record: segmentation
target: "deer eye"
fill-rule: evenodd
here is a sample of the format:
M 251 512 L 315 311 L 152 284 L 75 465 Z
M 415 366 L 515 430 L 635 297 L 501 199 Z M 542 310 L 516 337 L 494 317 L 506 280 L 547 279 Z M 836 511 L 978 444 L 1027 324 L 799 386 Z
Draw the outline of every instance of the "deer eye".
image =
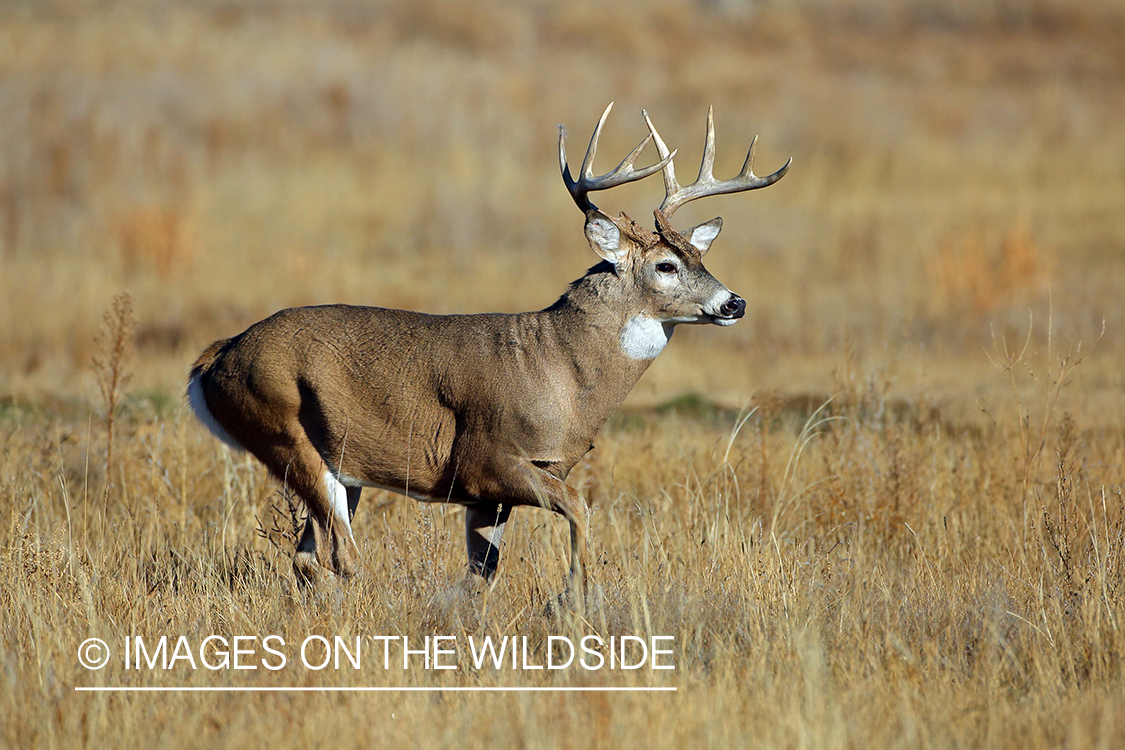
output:
M 669 274 L 676 273 L 676 268 L 674 264 L 669 262 L 661 262 L 656 265 L 656 270 L 661 273 Z

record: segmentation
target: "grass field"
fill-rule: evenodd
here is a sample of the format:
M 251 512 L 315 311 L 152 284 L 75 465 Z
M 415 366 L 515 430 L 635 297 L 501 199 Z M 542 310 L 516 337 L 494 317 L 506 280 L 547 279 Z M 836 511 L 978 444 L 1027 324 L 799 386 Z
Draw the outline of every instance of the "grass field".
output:
M 530 2 L 74 2 L 8 3 L 0 9 L 0 746 L 170 747 L 283 745 L 569 747 L 1121 747 L 1125 741 L 1125 374 L 1125 12 L 1112 0 L 903 0 Z M 584 621 L 552 605 L 565 585 L 566 524 L 536 509 L 513 514 L 496 587 L 486 595 L 465 593 L 461 511 L 366 491 L 354 524 L 366 571 L 352 582 L 307 595 L 294 587 L 289 560 L 300 511 L 258 465 L 226 450 L 192 419 L 181 399 L 187 368 L 203 346 L 285 306 L 342 301 L 443 313 L 542 309 L 594 262 L 557 171 L 555 124 L 569 125 L 572 162 L 607 102 L 617 101 L 602 141 L 600 172 L 641 138 L 646 107 L 689 177 L 700 152 L 707 104 L 715 105 L 719 178 L 735 174 L 756 132 L 760 173 L 795 158 L 790 175 L 769 190 L 693 203 L 676 215 L 682 227 L 722 214 L 726 223 L 706 265 L 749 304 L 738 326 L 680 331 L 569 478 L 590 501 L 594 596 Z M 673 636 L 672 670 L 474 668 L 470 638 L 526 636 L 529 663 L 544 664 L 549 637 L 586 637 Z M 255 636 L 252 670 L 124 667 L 124 637 L 198 646 L 209 636 Z M 74 687 L 676 687 L 676 692 L 88 693 Z M 450 637 L 458 670 L 399 669 L 382 665 L 383 645 L 370 636 Z M 362 667 L 306 669 L 298 654 L 308 636 L 363 638 Z M 661 195 L 651 180 L 615 190 L 602 206 L 646 221 Z M 79 644 L 97 636 L 115 651 L 105 669 L 82 668 Z M 285 640 L 286 666 L 266 668 L 265 635 Z

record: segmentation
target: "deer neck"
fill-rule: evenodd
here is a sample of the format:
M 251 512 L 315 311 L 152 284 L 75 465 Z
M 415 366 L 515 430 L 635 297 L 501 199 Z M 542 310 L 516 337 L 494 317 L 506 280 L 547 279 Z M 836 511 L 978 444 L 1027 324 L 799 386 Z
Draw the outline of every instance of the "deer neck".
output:
M 672 327 L 645 315 L 638 305 L 630 305 L 622 287 L 624 280 L 617 277 L 609 263 L 601 263 L 572 285 L 554 305 L 543 312 L 549 316 L 558 335 L 560 350 L 570 361 L 581 394 L 607 418 L 624 399 L 670 338 Z

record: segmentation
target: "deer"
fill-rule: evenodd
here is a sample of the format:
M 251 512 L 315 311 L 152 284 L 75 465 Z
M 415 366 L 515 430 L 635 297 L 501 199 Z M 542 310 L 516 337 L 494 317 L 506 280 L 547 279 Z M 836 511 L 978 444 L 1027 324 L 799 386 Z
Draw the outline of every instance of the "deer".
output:
M 702 260 L 723 226 L 720 217 L 679 232 L 670 222 L 677 208 L 703 197 L 765 188 L 785 176 L 793 159 L 765 178 L 753 174 L 755 135 L 740 174 L 724 181 L 712 177 L 715 149 L 713 110 L 708 110 L 703 160 L 695 183 L 680 186 L 669 150 L 643 109 L 648 135 L 615 169 L 595 178 L 592 165 L 612 101 L 594 128 L 577 179 L 566 162 L 566 127 L 559 125 L 559 160 L 564 184 L 585 218 L 584 235 L 599 260 L 550 306 L 537 312 L 439 315 L 375 307 L 333 305 L 287 308 L 253 325 L 239 335 L 213 342 L 192 365 L 186 391 L 190 408 L 208 430 L 232 449 L 249 452 L 304 503 L 307 515 L 293 558 L 294 576 L 303 587 L 333 576 L 346 580 L 363 568 L 351 525 L 363 487 L 381 488 L 425 502 L 463 505 L 468 578 L 494 584 L 506 524 L 514 507 L 540 507 L 562 516 L 569 525 L 570 549 L 567 591 L 580 598 L 586 586 L 588 506 L 566 479 L 570 471 L 593 446 L 595 437 L 682 324 L 731 325 L 745 315 L 746 303 L 707 272 Z M 622 212 L 615 218 L 596 208 L 589 195 L 659 173 L 663 175 L 666 196 L 655 212 L 655 230 L 645 229 Z M 633 166 L 648 142 L 654 142 L 660 160 L 644 169 Z

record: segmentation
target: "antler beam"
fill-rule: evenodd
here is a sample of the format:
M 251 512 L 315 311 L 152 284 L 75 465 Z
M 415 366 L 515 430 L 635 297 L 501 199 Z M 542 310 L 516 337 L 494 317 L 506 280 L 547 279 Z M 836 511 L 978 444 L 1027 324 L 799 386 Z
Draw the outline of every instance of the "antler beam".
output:
M 593 177 L 592 166 L 601 130 L 613 106 L 612 101 L 604 111 L 594 131 L 583 160 L 578 181 L 573 179 L 567 162 L 565 149 L 566 131 L 565 126 L 559 125 L 559 153 L 560 167 L 565 185 L 580 209 L 584 212 L 597 207 L 588 199 L 588 193 L 613 187 L 645 178 L 665 168 L 670 168 L 675 152 L 668 153 L 661 143 L 661 161 L 651 166 L 640 169 L 634 169 L 633 164 L 643 149 L 654 136 L 648 136 L 613 170 L 598 177 Z
M 690 201 L 708 196 L 746 191 L 766 187 L 776 182 L 786 174 L 792 162 L 792 157 L 778 170 L 772 174 L 762 177 L 754 175 L 752 169 L 757 135 L 752 141 L 743 168 L 737 177 L 727 180 L 716 180 L 712 174 L 715 148 L 714 137 L 713 110 L 709 107 L 707 118 L 707 131 L 703 157 L 697 181 L 687 186 L 682 186 L 677 182 L 672 161 L 675 152 L 670 152 L 653 125 L 646 111 L 642 113 L 664 164 L 663 173 L 666 191 L 666 197 L 659 209 L 667 219 L 681 206 Z

